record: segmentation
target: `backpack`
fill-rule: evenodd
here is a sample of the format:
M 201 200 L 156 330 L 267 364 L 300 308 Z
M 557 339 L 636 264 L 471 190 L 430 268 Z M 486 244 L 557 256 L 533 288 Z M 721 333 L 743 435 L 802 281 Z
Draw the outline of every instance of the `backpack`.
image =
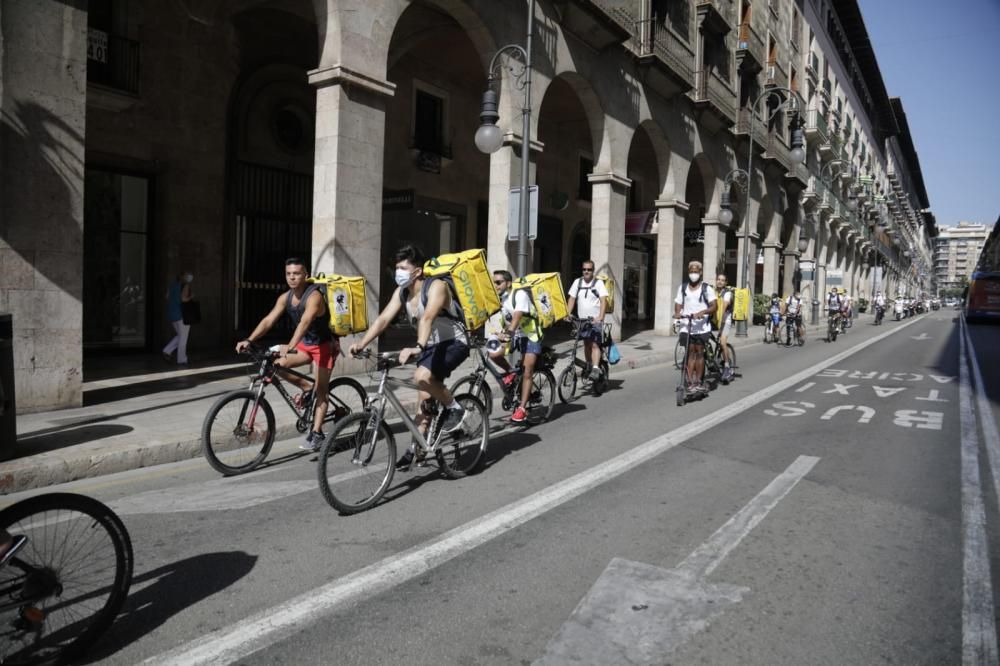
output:
M 428 285 L 433 279 L 442 279 L 449 285 L 453 299 L 461 314 L 461 321 L 469 331 L 483 326 L 490 317 L 501 309 L 501 303 L 494 287 L 491 274 L 486 265 L 485 251 L 480 248 L 461 252 L 442 255 L 430 259 L 424 264 L 423 272 L 426 279 L 422 291 L 421 302 L 426 306 Z M 444 312 L 445 316 L 455 319 L 451 313 Z
M 307 278 L 307 282 L 320 285 L 319 289 L 325 296 L 329 313 L 329 328 L 336 337 L 364 332 L 368 328 L 366 286 L 366 279 L 362 277 L 352 277 L 320 273 L 313 277 Z
M 733 312 L 735 301 L 735 295 L 732 287 L 726 286 L 721 292 L 717 293 L 717 308 L 715 313 L 711 318 L 712 330 L 721 330 L 723 324 L 727 315 Z M 701 298 L 707 305 L 707 285 L 703 281 L 702 286 L 703 287 Z M 725 303 L 724 297 L 726 293 L 733 294 L 733 298 L 731 298 L 729 303 L 723 307 Z
M 530 316 L 544 329 L 567 317 L 569 313 L 559 272 L 528 274 L 514 281 L 513 290 L 525 290 L 530 297 L 534 311 Z
M 615 299 L 615 287 L 614 280 L 610 277 L 604 274 L 596 275 L 596 279 L 601 281 L 604 285 L 608 294 L 607 298 L 606 313 L 611 313 L 614 311 Z

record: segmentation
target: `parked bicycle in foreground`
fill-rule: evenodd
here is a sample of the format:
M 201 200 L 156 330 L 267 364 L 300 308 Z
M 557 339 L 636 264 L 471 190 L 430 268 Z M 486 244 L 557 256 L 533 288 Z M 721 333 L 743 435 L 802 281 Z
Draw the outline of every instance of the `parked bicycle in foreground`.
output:
M 458 379 L 450 388 L 451 394 L 470 393 L 478 398 L 486 408 L 487 416 L 492 412 L 493 399 L 492 390 L 487 379 L 488 374 L 493 377 L 503 396 L 501 406 L 503 410 L 512 412 L 519 406 L 524 369 L 520 362 L 520 353 L 511 373 L 513 377 L 505 383 L 504 378 L 508 375 L 491 363 L 484 348 L 488 342 L 480 338 L 471 338 L 470 343 L 476 359 L 477 367 L 473 372 Z M 538 424 L 548 419 L 551 415 L 555 399 L 556 381 L 552 371 L 554 360 L 551 350 L 546 348 L 540 357 L 532 377 L 532 388 L 528 404 L 524 406 L 526 413 L 526 422 L 530 424 Z
M 217 471 L 225 475 L 234 475 L 250 472 L 264 462 L 272 447 L 276 434 L 276 424 L 273 410 L 263 393 L 272 385 L 296 417 L 295 428 L 300 434 L 312 427 L 315 401 L 307 394 L 308 398 L 298 405 L 286 388 L 279 373 L 288 373 L 314 383 L 312 378 L 293 369 L 281 369 L 276 365 L 277 353 L 252 343 L 246 351 L 256 369 L 248 389 L 236 390 L 220 397 L 206 415 L 202 430 L 202 450 L 209 464 Z M 366 390 L 355 379 L 341 376 L 330 379 L 327 400 L 327 411 L 324 424 L 337 423 L 349 414 L 362 412 L 366 403 Z
M 558 381 L 558 391 L 560 400 L 564 403 L 568 403 L 575 399 L 578 390 L 582 392 L 591 391 L 595 396 L 599 396 L 607 390 L 609 384 L 610 366 L 607 355 L 612 341 L 612 323 L 602 323 L 601 355 L 598 367 L 600 375 L 595 381 L 590 378 L 591 367 L 589 361 L 578 357 L 578 352 L 581 342 L 588 332 L 598 325 L 591 317 L 583 319 L 571 315 L 569 319 L 571 323 L 574 342 L 569 365 L 561 371 Z
M 119 518 L 109 507 L 89 497 L 67 493 L 49 493 L 25 499 L 0 511 L 0 541 L 10 542 L 0 559 L 0 664 L 72 663 L 80 659 L 84 653 L 112 624 L 127 597 L 133 575 L 133 552 L 129 534 Z
M 435 399 L 424 400 L 420 408 L 431 418 L 426 437 L 408 413 L 392 390 L 396 385 L 418 390 L 414 383 L 389 376 L 390 370 L 400 366 L 398 353 L 385 353 L 377 355 L 365 350 L 355 357 L 376 360 L 376 371 L 380 373 L 377 391 L 371 395 L 366 410 L 350 414 L 338 422 L 320 449 L 317 471 L 321 493 L 329 504 L 343 514 L 353 514 L 374 506 L 389 488 L 395 471 L 396 455 L 395 437 L 387 422 L 387 408 L 391 408 L 401 420 L 417 449 L 417 464 L 429 457 L 435 459 L 441 471 L 451 479 L 461 478 L 476 471 L 483 461 L 490 435 L 488 416 L 485 405 L 475 396 L 469 393 L 453 396 L 468 413 L 462 428 L 450 433 L 443 432 L 442 409 Z

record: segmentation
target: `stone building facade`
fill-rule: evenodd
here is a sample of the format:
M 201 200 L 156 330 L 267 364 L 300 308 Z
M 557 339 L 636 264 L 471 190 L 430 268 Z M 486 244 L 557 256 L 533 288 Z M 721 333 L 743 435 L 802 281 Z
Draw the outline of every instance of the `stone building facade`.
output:
M 190 269 L 206 321 L 191 335 L 194 348 L 222 348 L 246 334 L 283 287 L 282 261 L 288 255 L 306 255 L 315 270 L 367 276 L 371 311 L 384 303 L 391 284 L 386 262 L 396 244 L 416 241 L 428 254 L 485 246 L 492 267 L 511 267 L 517 250 L 507 240 L 509 190 L 520 184 L 521 94 L 506 67 L 498 82 L 504 146 L 492 155 L 479 154 L 473 143 L 489 62 L 501 45 L 525 42 L 527 0 L 177 0 L 3 0 L 0 11 L 0 103 L 3 111 L 0 150 L 0 309 L 14 314 L 18 408 L 23 411 L 78 404 L 84 355 L 158 348 L 167 334 L 162 295 L 173 276 Z M 810 298 L 836 284 L 862 295 L 878 289 L 917 289 L 935 226 L 900 102 L 888 97 L 855 0 L 538 0 L 535 11 L 529 180 L 539 186 L 539 229 L 531 248 L 532 270 L 560 271 L 567 286 L 585 257 L 617 280 L 616 326 L 670 331 L 673 295 L 693 257 L 742 284 L 742 257 L 753 292 L 803 291 Z M 791 163 L 792 131 L 804 129 L 806 164 Z M 727 178 L 736 169 L 746 169 L 754 152 L 750 181 Z M 732 222 L 719 220 L 724 191 L 729 195 Z
M 967 283 L 976 267 L 992 229 L 986 225 L 963 221 L 954 226 L 943 226 L 935 240 L 934 253 L 934 271 L 937 289 L 959 289 Z

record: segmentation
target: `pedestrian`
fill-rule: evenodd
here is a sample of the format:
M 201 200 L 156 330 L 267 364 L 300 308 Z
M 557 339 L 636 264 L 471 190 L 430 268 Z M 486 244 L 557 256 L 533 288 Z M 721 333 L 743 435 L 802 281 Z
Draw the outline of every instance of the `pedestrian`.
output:
M 171 355 L 176 351 L 176 362 L 178 366 L 188 366 L 187 343 L 190 330 L 190 325 L 184 322 L 182 303 L 186 303 L 193 300 L 192 288 L 193 274 L 187 270 L 177 275 L 165 294 L 165 299 L 167 303 L 166 312 L 167 318 L 174 330 L 175 335 L 162 350 L 162 356 L 166 362 L 171 363 L 173 360 Z

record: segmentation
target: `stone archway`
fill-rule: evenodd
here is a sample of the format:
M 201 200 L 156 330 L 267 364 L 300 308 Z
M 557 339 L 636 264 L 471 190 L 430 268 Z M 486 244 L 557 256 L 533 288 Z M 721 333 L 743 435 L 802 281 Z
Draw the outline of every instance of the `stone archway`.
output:
M 622 277 L 622 323 L 635 331 L 654 327 L 656 300 L 655 293 L 657 257 L 657 238 L 652 224 L 656 217 L 656 204 L 664 190 L 665 172 L 670 160 L 669 150 L 658 126 L 652 120 L 647 120 L 634 130 L 628 153 L 627 176 L 630 181 L 625 233 L 624 267 Z

